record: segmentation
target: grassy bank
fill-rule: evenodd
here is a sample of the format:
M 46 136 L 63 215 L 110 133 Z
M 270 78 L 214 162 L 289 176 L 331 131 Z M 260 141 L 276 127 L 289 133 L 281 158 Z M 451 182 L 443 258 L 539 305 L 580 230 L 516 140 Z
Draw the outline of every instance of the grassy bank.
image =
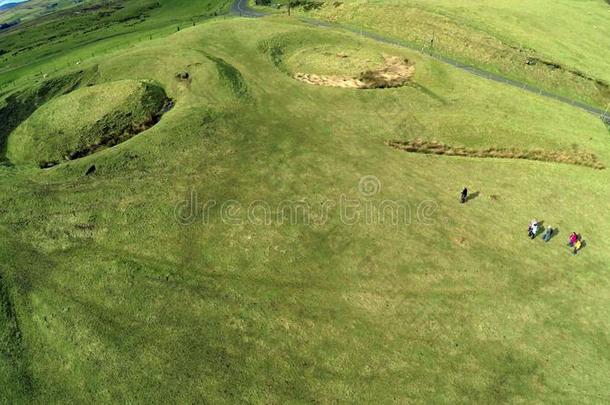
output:
M 485 1 L 461 2 L 438 0 L 433 1 L 349 0 L 342 2 L 317 2 L 322 6 L 306 13 L 301 6 L 293 10 L 293 15 L 306 15 L 382 34 L 404 41 L 427 52 L 435 52 L 516 80 L 531 84 L 551 92 L 604 108 L 610 103 L 610 76 L 608 76 L 607 61 L 610 56 L 610 33 L 606 21 L 609 14 L 607 2 L 599 0 L 576 2 L 569 0 L 556 1 L 538 0 L 530 2 L 510 1 L 492 5 Z

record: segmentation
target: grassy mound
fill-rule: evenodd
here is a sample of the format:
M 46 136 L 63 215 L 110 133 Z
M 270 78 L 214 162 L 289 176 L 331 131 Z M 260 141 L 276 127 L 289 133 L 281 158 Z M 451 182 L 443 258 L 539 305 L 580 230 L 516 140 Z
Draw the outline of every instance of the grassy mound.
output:
M 355 76 L 376 66 L 383 64 L 384 59 L 382 54 L 369 47 L 355 46 L 325 45 L 318 45 L 306 47 L 295 52 L 286 58 L 286 64 L 289 70 L 296 72 L 314 73 L 322 75 L 342 75 Z
M 432 1 L 406 0 L 400 2 L 389 0 L 346 0 L 339 2 L 328 2 L 306 15 L 353 27 L 359 27 L 410 43 L 413 47 L 453 57 L 463 62 L 481 67 L 562 95 L 576 98 L 596 106 L 605 107 L 610 100 L 610 76 L 607 69 L 609 32 L 610 25 L 606 23 L 608 6 L 603 2 L 587 2 L 536 0 L 536 6 L 523 10 L 523 2 L 512 0 L 492 5 L 482 0 L 436 0 Z M 582 48 L 582 38 L 587 38 L 587 49 Z
M 80 89 L 52 100 L 37 110 L 10 135 L 7 144 L 7 157 L 14 163 L 35 163 L 41 167 L 49 167 L 64 161 L 86 156 L 103 148 L 118 144 L 147 129 L 156 123 L 169 101 L 163 88 L 153 83 L 130 80 L 124 80 Z
M 374 48 L 360 45 L 347 47 L 339 45 L 320 44 L 313 46 L 308 46 L 295 51 L 287 57 L 284 63 L 285 69 L 292 73 L 294 78 L 308 84 L 331 87 L 367 89 L 400 87 L 406 85 L 411 79 L 415 72 L 414 64 L 407 59 L 382 53 Z
M 0 107 L 0 152 L 2 152 L 0 160 L 3 160 L 8 136 L 40 106 L 57 96 L 69 93 L 80 87 L 92 82 L 97 74 L 97 66 L 87 69 L 69 73 L 46 80 L 39 85 L 15 92 L 8 96 Z

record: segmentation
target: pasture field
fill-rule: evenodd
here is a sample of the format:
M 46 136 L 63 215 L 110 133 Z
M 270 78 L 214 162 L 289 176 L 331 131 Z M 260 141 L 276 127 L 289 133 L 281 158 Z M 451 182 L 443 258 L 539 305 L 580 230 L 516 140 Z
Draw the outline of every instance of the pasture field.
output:
M 426 52 L 452 57 L 457 60 L 551 92 L 578 100 L 603 109 L 610 104 L 610 17 L 610 4 L 604 0 L 540 0 L 491 2 L 483 0 L 348 0 L 338 2 L 304 1 L 317 7 L 293 7 L 293 15 L 314 17 L 357 29 L 362 29 L 403 41 Z M 285 0 L 274 2 L 284 5 L 278 10 L 260 7 L 277 13 L 286 13 Z
M 135 30 L 113 24 L 88 34 L 107 38 L 92 43 L 79 36 L 51 45 L 55 53 L 47 58 L 44 43 L 9 58 L 1 70 L 0 146 L 0 403 L 114 402 L 141 403 L 273 403 L 294 402 L 463 403 L 540 402 L 603 403 L 610 397 L 610 252 L 609 169 L 579 164 L 590 159 L 610 167 L 610 132 L 598 117 L 570 106 L 464 72 L 418 52 L 374 41 L 341 29 L 317 27 L 280 14 L 259 19 L 212 15 L 229 7 L 224 1 L 161 2 Z M 65 158 L 65 143 L 49 136 L 81 137 L 117 110 L 136 117 L 157 110 L 159 98 L 132 97 L 147 83 L 173 102 L 144 131 L 92 149 L 84 156 L 67 157 L 44 169 L 31 158 L 43 153 Z M 368 90 L 310 85 L 294 78 L 298 74 L 354 76 L 379 66 L 389 57 L 410 61 L 416 69 L 407 86 Z M 522 28 L 515 19 L 512 40 L 522 38 L 545 54 L 606 81 L 600 47 L 592 46 L 580 66 L 570 59 L 571 36 L 564 33 L 565 49 Z M 346 1 L 337 7 L 327 4 L 313 14 L 348 24 L 371 24 L 388 34 L 398 34 L 375 20 L 392 3 Z M 465 11 L 439 0 L 417 10 L 456 29 L 456 45 L 464 27 Z M 468 151 L 467 156 L 407 152 L 391 147 L 392 142 L 443 146 L 444 150 Z M 527 237 L 527 224 L 534 218 L 559 230 L 549 243 Z M 558 88 L 554 77 L 542 84 L 599 105 L 600 96 L 565 82 Z M 587 245 L 575 256 L 565 243 L 571 231 L 580 232 Z M 480 24 L 487 9 L 480 3 L 468 24 Z M 516 68 L 509 74 L 535 81 L 538 73 Z M 509 20 L 487 21 L 489 32 L 509 26 Z M 193 24 L 191 13 L 195 8 L 213 12 Z M 578 10 L 591 2 L 557 1 L 558 11 L 570 3 Z M 474 195 L 463 205 L 457 198 L 465 185 Z M 567 158 L 541 162 L 527 158 L 539 154 Z M 516 158 L 490 158 L 494 152 L 513 150 Z M 144 3 L 126 0 L 125 11 Z M 551 25 L 539 25 L 541 37 Z

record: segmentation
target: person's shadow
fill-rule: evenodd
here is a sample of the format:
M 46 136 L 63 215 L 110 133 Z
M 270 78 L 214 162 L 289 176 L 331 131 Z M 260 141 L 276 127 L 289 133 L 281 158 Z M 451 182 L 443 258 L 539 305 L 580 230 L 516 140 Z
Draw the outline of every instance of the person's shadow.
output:
M 480 191 L 476 191 L 476 192 L 471 193 L 467 196 L 466 201 L 467 202 L 468 202 L 475 199 L 476 198 L 480 195 Z
M 548 240 L 549 242 L 554 238 L 559 235 L 560 231 L 559 228 L 553 228 L 553 231 L 551 235 Z

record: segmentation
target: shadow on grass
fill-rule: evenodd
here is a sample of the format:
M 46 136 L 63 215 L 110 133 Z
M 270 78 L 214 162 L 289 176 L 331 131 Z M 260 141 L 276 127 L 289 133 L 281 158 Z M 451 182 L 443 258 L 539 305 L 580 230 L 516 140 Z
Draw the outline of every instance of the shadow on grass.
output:
M 546 242 L 550 242 L 552 240 L 557 236 L 559 235 L 560 231 L 560 229 L 558 228 L 553 228 L 553 232 L 550 236 Z
M 579 254 L 582 250 L 586 248 L 588 245 L 586 240 L 582 239 L 579 239 L 581 244 L 579 249 L 578 250 L 573 246 L 570 247 L 572 251 L 572 254 L 575 255 Z M 579 237 L 580 238 L 580 234 Z
M 439 102 L 444 105 L 448 105 L 448 101 L 444 98 L 426 87 L 416 83 L 411 83 L 410 85 L 414 88 L 420 91 L 426 95 Z
M 475 199 L 480 196 L 480 191 L 476 191 L 468 195 L 466 199 L 466 202 L 468 202 Z

